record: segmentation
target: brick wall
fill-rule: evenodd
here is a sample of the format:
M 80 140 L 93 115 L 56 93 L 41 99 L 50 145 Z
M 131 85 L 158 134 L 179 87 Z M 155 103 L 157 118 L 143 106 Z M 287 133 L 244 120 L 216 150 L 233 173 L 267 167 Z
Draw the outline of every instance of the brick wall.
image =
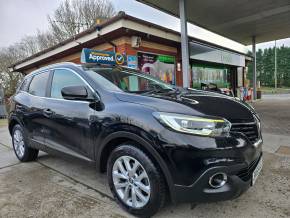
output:
M 159 43 L 152 42 L 145 40 L 141 39 L 141 44 L 139 48 L 132 48 L 131 45 L 131 37 L 124 36 L 119 38 L 112 41 L 117 47 L 116 48 L 116 52 L 128 54 L 126 55 L 137 55 L 137 52 L 143 52 L 154 53 L 158 54 L 174 56 L 176 61 L 176 64 L 181 61 L 179 49 L 173 46 L 164 45 Z M 81 52 L 76 52 L 78 53 L 71 54 L 67 56 L 48 62 L 37 67 L 40 67 L 60 62 L 69 62 L 80 63 L 80 60 Z M 113 51 L 113 47 L 111 44 L 107 43 L 103 43 L 90 48 L 92 49 L 109 51 Z M 176 77 L 175 75 L 177 85 L 182 85 L 182 75 L 181 71 L 177 71 L 177 69 L 175 66 L 176 72 Z M 27 73 L 28 73 L 38 68 L 28 69 Z

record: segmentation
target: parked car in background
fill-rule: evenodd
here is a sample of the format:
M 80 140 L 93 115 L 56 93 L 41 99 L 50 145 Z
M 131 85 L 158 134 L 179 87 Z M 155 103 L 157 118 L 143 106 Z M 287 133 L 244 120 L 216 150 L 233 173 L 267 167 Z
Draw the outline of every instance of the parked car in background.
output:
M 216 93 L 185 89 L 169 85 L 155 78 L 131 69 L 121 67 L 93 65 L 78 65 L 70 63 L 61 63 L 42 68 L 26 76 L 12 99 L 12 109 L 9 114 L 9 130 L 12 137 L 14 150 L 18 159 L 23 162 L 36 160 L 40 150 L 65 154 L 95 162 L 98 170 L 107 173 L 109 186 L 118 203 L 132 215 L 147 217 L 153 215 L 164 205 L 167 199 L 173 202 L 204 202 L 224 200 L 236 198 L 254 184 L 262 167 L 262 140 L 259 117 L 249 105 L 234 98 Z

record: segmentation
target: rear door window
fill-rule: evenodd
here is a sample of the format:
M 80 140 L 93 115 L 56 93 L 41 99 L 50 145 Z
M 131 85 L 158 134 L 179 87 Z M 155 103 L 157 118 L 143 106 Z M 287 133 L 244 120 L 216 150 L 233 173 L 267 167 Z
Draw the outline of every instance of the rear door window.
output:
M 25 78 L 21 84 L 19 88 L 19 91 L 25 91 L 26 92 L 28 88 L 29 84 L 31 80 L 31 78 Z
M 28 92 L 32 95 L 38 96 L 41 97 L 45 97 L 46 95 L 47 84 L 49 77 L 49 72 L 44 72 L 39 74 L 38 74 L 34 76 L 30 84 Z

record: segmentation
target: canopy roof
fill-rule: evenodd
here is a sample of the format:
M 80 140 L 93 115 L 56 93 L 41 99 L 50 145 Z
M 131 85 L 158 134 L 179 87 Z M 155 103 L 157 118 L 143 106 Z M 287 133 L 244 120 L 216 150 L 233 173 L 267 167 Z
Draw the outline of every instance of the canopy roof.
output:
M 252 44 L 252 37 L 256 35 L 256 43 L 265 42 L 290 37 L 290 0 L 223 0 L 205 0 L 199 1 L 187 0 L 186 5 L 188 22 L 192 23 L 199 26 L 236 41 L 246 45 Z M 168 13 L 177 17 L 179 17 L 179 0 L 136 0 Z

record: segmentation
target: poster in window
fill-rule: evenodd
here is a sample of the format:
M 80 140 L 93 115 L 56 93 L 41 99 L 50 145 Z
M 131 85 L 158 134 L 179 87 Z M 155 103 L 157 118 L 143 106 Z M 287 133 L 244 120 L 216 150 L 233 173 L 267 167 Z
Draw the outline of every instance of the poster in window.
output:
M 127 57 L 127 65 L 128 67 L 133 69 L 137 69 L 137 56 L 129 55 Z
M 138 69 L 146 73 L 156 77 L 167 83 L 175 85 L 175 58 L 174 56 L 162 55 L 147 53 L 139 52 L 137 53 L 138 59 Z
M 243 71 L 243 67 L 238 67 L 237 73 L 238 81 L 238 85 L 237 83 L 238 87 L 243 87 L 243 75 L 244 77 Z

